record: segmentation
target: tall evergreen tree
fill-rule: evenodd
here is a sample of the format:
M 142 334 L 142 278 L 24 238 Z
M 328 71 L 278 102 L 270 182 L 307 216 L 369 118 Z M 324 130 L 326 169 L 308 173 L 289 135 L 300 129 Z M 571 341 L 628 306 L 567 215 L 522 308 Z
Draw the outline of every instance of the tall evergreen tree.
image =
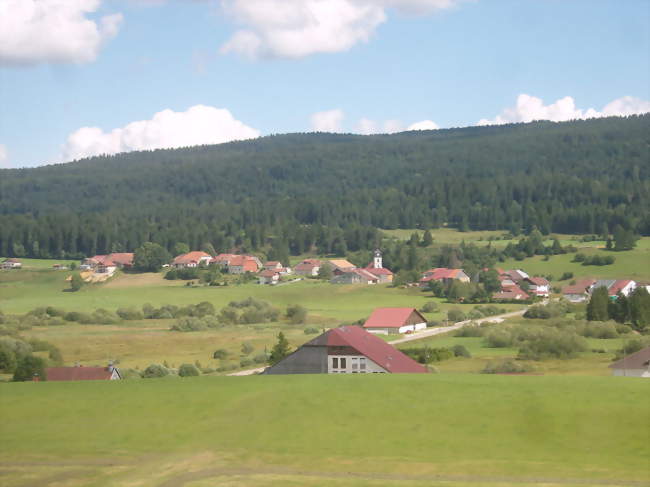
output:
M 600 286 L 593 291 L 586 310 L 587 320 L 592 321 L 607 321 L 609 317 L 608 312 L 608 308 L 609 298 L 607 288 L 603 286 Z

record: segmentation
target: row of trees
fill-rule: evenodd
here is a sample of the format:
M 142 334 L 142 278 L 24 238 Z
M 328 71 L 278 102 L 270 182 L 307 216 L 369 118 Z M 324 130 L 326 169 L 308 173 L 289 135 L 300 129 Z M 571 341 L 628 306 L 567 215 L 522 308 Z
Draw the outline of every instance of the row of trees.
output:
M 591 321 L 605 321 L 609 319 L 613 319 L 620 323 L 631 323 L 636 330 L 643 331 L 650 325 L 650 295 L 644 287 L 638 287 L 627 297 L 620 292 L 614 300 L 609 299 L 607 288 L 603 287 L 599 287 L 594 290 L 592 294 L 586 310 L 587 319 Z

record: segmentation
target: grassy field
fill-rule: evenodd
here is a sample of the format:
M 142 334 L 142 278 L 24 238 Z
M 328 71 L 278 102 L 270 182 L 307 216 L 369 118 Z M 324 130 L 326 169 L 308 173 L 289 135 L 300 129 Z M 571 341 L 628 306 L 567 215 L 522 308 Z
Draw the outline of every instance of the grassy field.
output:
M 0 385 L 0 413 L 3 419 L 0 470 L 3 486 L 54 485 L 94 487 L 123 486 L 393 486 L 527 486 L 638 486 L 650 483 L 648 462 L 650 417 L 647 413 L 648 381 L 608 377 L 530 377 L 431 374 L 407 376 L 396 375 L 209 377 L 190 379 L 125 381 L 110 383 L 19 383 Z

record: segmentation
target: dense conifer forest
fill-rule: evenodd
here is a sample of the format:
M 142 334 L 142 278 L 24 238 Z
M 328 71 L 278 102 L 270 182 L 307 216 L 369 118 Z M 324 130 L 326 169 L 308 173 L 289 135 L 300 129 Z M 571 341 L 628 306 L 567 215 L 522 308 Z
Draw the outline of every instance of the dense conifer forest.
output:
M 211 243 L 219 252 L 233 248 L 253 252 L 279 240 L 297 255 L 316 245 L 321 253 L 353 251 L 377 246 L 379 228 L 435 228 L 445 225 L 463 230 L 504 229 L 516 235 L 537 228 L 542 232 L 608 234 L 617 224 L 638 234 L 650 235 L 650 115 L 557 123 L 547 122 L 366 136 L 338 134 L 288 134 L 219 145 L 121 154 L 35 168 L 0 170 L 0 255 L 63 258 L 134 249 L 147 241 L 157 242 L 171 251 L 177 242 L 186 242 L 194 249 Z

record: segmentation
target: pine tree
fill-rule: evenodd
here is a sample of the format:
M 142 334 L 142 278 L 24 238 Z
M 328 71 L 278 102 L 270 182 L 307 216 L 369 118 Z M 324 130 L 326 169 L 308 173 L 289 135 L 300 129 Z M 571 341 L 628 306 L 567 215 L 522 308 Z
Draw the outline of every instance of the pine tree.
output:
M 269 357 L 269 361 L 270 365 L 275 365 L 288 355 L 289 355 L 290 351 L 289 342 L 281 331 L 278 335 L 278 340 L 276 344 L 272 349 Z
M 587 306 L 587 320 L 592 321 L 607 321 L 609 317 L 608 312 L 608 308 L 609 298 L 607 288 L 600 286 L 593 291 L 589 302 Z
M 422 240 L 422 246 L 424 247 L 428 247 L 432 245 L 434 240 L 432 235 L 430 231 L 428 230 L 427 229 L 424 233 Z

